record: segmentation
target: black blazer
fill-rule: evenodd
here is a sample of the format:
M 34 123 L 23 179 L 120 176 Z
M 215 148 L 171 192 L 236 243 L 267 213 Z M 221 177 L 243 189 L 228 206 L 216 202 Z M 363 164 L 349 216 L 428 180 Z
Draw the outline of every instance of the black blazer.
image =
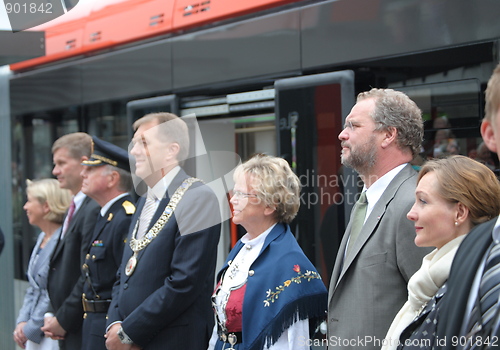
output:
M 119 272 L 119 280 L 113 290 L 112 302 L 108 312 L 108 327 L 112 322 L 121 321 L 125 332 L 133 341 L 145 350 L 183 349 L 198 350 L 206 350 L 213 329 L 214 319 L 210 298 L 213 291 L 217 249 L 220 233 L 220 212 L 217 198 L 208 186 L 196 182 L 187 190 L 172 216 L 154 240 L 139 253 L 136 268 L 131 276 L 125 275 L 125 266 L 133 253 L 128 243 L 134 226 L 139 217 L 145 202 L 144 197 L 138 201 L 136 213 L 133 217 Z M 188 176 L 181 170 L 173 180 L 151 221 L 151 226 L 157 221 L 175 191 Z
M 439 321 L 437 325 L 437 341 L 442 340 L 437 346 L 438 349 L 455 349 L 454 340 L 460 340 L 462 326 L 470 292 L 470 289 L 478 269 L 486 252 L 492 241 L 492 231 L 498 218 L 496 218 L 474 228 L 463 241 L 458 250 L 454 258 L 447 284 L 447 292 L 442 300 L 442 305 L 440 311 Z
M 90 236 L 94 228 L 100 207 L 95 201 L 87 196 L 71 221 L 63 239 L 58 242 L 50 261 L 50 266 L 48 278 L 48 291 L 51 302 L 52 309 L 59 323 L 67 332 L 65 339 L 60 342 L 61 349 L 73 350 L 81 348 L 81 328 L 83 320 L 83 310 L 81 298 L 82 288 L 80 281 L 81 272 L 84 256 L 90 244 Z

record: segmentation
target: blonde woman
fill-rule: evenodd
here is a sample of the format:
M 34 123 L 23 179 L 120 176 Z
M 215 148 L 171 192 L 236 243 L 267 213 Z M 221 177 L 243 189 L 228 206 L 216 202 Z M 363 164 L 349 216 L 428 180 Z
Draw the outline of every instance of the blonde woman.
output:
M 209 347 L 210 350 L 232 349 L 263 350 L 305 350 L 311 335 L 308 331 L 326 316 L 327 302 L 327 290 L 319 274 L 300 248 L 288 225 L 298 212 L 300 201 L 300 182 L 285 160 L 277 157 L 262 155 L 257 155 L 235 169 L 234 177 L 235 185 L 231 202 L 233 206 L 233 222 L 244 227 L 247 232 L 237 243 L 229 255 L 227 261 L 218 276 L 219 282 L 213 296 L 213 304 L 217 321 Z
M 44 179 L 32 181 L 27 180 L 27 200 L 23 208 L 26 212 L 30 224 L 38 227 L 42 231 L 39 235 L 37 241 L 30 258 L 27 273 L 29 284 L 17 321 L 17 325 L 13 333 L 15 342 L 23 349 L 34 350 L 59 350 L 58 341 L 46 338 L 41 330 L 44 322 L 43 318 L 44 313 L 48 311 L 50 302 L 47 290 L 47 279 L 49 268 L 49 261 L 58 241 L 65 212 L 70 205 L 71 197 L 69 190 L 60 188 L 58 181 L 54 179 Z

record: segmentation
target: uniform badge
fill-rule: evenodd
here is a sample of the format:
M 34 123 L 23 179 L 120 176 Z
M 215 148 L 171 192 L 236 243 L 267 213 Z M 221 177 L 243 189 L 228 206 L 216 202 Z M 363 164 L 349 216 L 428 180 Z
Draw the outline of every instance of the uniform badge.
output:
M 122 205 L 127 215 L 131 215 L 134 214 L 136 209 L 134 204 L 127 200 L 122 203 Z

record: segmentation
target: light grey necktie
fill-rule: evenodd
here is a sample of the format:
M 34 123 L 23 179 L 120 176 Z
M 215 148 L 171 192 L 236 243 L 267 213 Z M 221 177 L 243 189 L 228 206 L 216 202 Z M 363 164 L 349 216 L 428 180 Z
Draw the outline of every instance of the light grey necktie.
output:
M 139 225 L 138 230 L 136 235 L 136 239 L 140 239 L 145 235 L 150 224 L 152 218 L 157 208 L 156 202 L 156 198 L 151 191 L 148 191 L 146 201 L 141 213 L 139 220 Z
M 368 202 L 367 203 L 366 191 L 363 191 L 360 196 L 353 210 L 352 222 L 350 234 L 349 243 L 347 248 L 347 252 L 346 257 L 351 252 L 354 245 L 356 241 L 363 226 L 367 210 Z

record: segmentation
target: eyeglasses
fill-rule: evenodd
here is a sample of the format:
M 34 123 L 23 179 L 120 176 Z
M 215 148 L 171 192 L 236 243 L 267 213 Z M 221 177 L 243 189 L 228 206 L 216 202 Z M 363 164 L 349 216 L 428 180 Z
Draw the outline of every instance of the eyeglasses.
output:
M 239 191 L 233 191 L 233 197 L 240 198 L 246 198 L 253 197 L 257 197 L 257 194 L 246 193 Z
M 354 129 L 354 125 L 351 123 L 353 122 L 347 121 L 344 126 L 344 129 L 348 129 L 352 130 Z

